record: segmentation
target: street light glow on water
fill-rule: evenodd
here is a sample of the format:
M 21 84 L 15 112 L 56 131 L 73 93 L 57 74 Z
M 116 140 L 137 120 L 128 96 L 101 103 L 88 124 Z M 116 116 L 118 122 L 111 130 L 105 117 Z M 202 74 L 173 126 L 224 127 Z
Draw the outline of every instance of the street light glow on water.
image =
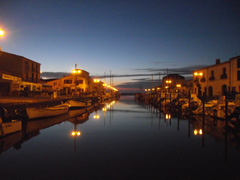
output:
M 86 116 L 81 115 L 73 118 L 65 118 L 61 121 L 61 116 L 46 121 L 42 120 L 30 121 L 23 123 L 24 129 L 20 132 L 0 139 L 1 155 L 0 153 L 1 179 L 53 179 L 63 179 L 67 177 L 70 179 L 195 179 L 197 173 L 198 179 L 216 179 L 217 177 L 239 179 L 240 175 L 240 152 L 240 142 L 236 140 L 236 135 L 229 133 L 227 134 L 220 122 L 216 125 L 209 127 L 212 123 L 207 123 L 208 119 L 206 117 L 204 125 L 201 118 L 183 119 L 167 112 L 166 116 L 149 105 L 145 105 L 135 102 L 133 96 L 122 96 L 120 100 L 114 103 L 110 101 L 99 105 L 97 110 L 95 106 Z M 108 104 L 110 109 L 106 111 Z M 74 122 L 74 132 L 72 129 Z M 96 121 L 95 117 L 99 117 Z

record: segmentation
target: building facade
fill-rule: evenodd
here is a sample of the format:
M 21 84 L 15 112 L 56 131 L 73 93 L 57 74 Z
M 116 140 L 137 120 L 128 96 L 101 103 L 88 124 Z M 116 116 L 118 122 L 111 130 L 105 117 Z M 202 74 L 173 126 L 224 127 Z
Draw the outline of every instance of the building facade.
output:
M 27 86 L 30 91 L 41 91 L 41 84 L 39 83 L 40 77 L 40 66 L 41 64 L 27 58 L 13 54 L 5 52 L 1 52 L 0 57 L 0 94 L 4 95 L 7 94 L 12 94 L 13 92 L 17 92 L 23 90 L 23 88 Z
M 81 73 L 79 74 L 72 74 L 68 76 L 62 77 L 62 78 L 46 82 L 46 84 L 51 86 L 52 91 L 58 92 L 58 94 L 62 94 L 65 95 L 69 94 L 73 95 L 74 94 L 78 95 L 82 93 L 90 93 L 92 90 L 92 81 L 87 71 L 81 70 Z
M 185 85 L 185 78 L 182 76 L 178 74 L 168 74 L 168 75 L 163 77 L 162 80 L 162 87 L 169 92 L 176 92 L 176 90 L 183 90 L 183 86 Z
M 200 69 L 194 71 L 193 74 L 193 93 L 194 93 L 200 96 L 204 93 L 208 96 L 212 97 L 213 96 L 220 96 L 225 95 L 227 91 L 238 92 L 240 92 L 240 56 L 235 57 L 231 58 L 227 61 L 222 63 L 220 63 L 220 59 L 217 59 L 215 65 L 210 66 Z

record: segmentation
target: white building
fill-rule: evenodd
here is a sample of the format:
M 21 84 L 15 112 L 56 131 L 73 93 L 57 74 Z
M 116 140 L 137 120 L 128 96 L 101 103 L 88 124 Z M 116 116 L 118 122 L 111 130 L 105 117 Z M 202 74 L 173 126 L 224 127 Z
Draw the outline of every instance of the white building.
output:
M 200 95 L 202 95 L 203 91 L 208 96 L 212 97 L 213 96 L 219 96 L 223 95 L 228 91 L 240 92 L 240 56 L 235 57 L 231 58 L 227 61 L 222 63 L 220 63 L 220 59 L 217 59 L 215 65 L 210 66 L 200 69 L 194 71 L 193 74 L 193 93 Z

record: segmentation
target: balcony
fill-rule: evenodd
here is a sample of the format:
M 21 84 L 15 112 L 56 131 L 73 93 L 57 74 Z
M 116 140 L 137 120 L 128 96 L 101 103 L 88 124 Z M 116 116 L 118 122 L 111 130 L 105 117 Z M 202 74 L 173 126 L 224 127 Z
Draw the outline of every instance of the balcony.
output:
M 210 78 L 209 76 L 209 81 L 214 81 L 215 79 L 214 75 L 213 77 L 212 75 Z
M 222 74 L 220 77 L 220 79 L 227 79 L 227 74 Z

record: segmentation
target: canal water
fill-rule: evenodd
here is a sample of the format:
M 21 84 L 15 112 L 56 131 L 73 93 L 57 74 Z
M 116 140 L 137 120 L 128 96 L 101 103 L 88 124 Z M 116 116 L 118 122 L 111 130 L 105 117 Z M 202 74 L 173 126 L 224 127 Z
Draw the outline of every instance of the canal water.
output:
M 233 133 L 226 133 L 223 127 L 224 122 L 216 122 L 212 120 L 208 120 L 202 121 L 201 117 L 197 117 L 192 119 L 184 119 L 160 113 L 150 106 L 143 105 L 135 102 L 133 97 L 129 96 L 122 96 L 119 101 L 109 102 L 99 107 L 90 109 L 86 112 L 79 110 L 74 110 L 65 115 L 53 118 L 24 122 L 22 131 L 0 139 L 0 146 L 1 150 L 0 159 L 0 179 L 147 179 L 220 179 L 224 178 L 231 179 L 240 179 L 240 156 L 239 139 L 237 135 Z

